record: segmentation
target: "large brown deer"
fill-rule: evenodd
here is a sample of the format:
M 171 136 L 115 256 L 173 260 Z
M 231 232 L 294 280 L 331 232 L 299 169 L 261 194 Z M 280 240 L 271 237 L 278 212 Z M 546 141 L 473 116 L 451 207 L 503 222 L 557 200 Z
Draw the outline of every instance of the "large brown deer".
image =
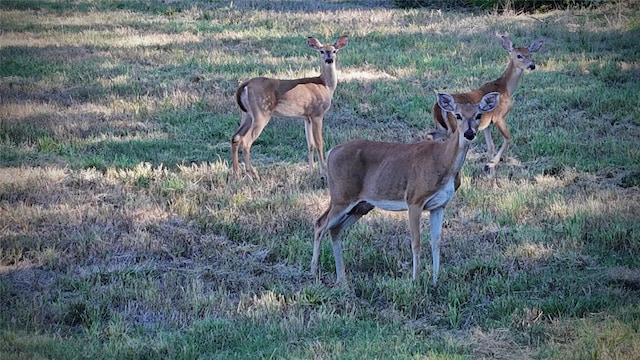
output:
M 437 101 L 440 107 L 453 115 L 451 127 L 456 130 L 444 140 L 427 140 L 412 144 L 377 142 L 362 140 L 353 140 L 334 147 L 328 154 L 327 167 L 330 202 L 329 208 L 316 220 L 311 272 L 317 274 L 321 240 L 327 230 L 331 236 L 338 284 L 344 282 L 346 278 L 341 249 L 341 231 L 351 225 L 375 207 L 391 211 L 407 211 L 413 258 L 412 279 L 418 280 L 421 243 L 420 220 L 423 210 L 430 210 L 430 226 L 433 269 L 433 283 L 436 284 L 439 270 L 440 241 L 445 207 L 455 193 L 455 178 L 462 166 L 471 142 L 475 138 L 482 114 L 491 111 L 498 105 L 500 97 L 498 91 L 484 95 L 476 102 L 459 102 L 450 94 L 438 94 Z
M 322 128 L 324 115 L 330 107 L 333 94 L 338 82 L 336 67 L 336 53 L 348 44 L 347 36 L 342 36 L 332 45 L 324 45 L 314 37 L 308 37 L 308 46 L 320 53 L 322 59 L 321 74 L 317 77 L 283 80 L 264 77 L 256 77 L 242 83 L 236 91 L 236 101 L 242 113 L 241 124 L 231 139 L 232 149 L 233 170 L 236 177 L 240 176 L 238 156 L 238 148 L 242 146 L 246 171 L 258 176 L 251 164 L 250 155 L 250 148 L 273 116 L 288 118 L 302 118 L 305 122 L 305 131 L 309 156 L 309 165 L 313 171 L 314 165 L 314 151 L 317 151 L 320 164 L 320 173 L 323 173 L 324 162 Z
M 506 123 L 506 117 L 512 106 L 512 95 L 519 83 L 522 73 L 526 70 L 534 70 L 536 66 L 530 55 L 538 50 L 543 46 L 543 40 L 536 40 L 527 47 L 514 47 L 512 42 L 508 37 L 503 35 L 501 41 L 503 49 L 509 53 L 510 61 L 505 71 L 498 79 L 484 84 L 477 89 L 466 93 L 452 94 L 456 101 L 462 103 L 478 102 L 486 93 L 495 92 L 500 92 L 500 102 L 494 110 L 483 114 L 480 123 L 479 130 L 483 131 L 490 160 L 485 166 L 485 171 L 490 171 L 491 176 L 495 174 L 495 167 L 500 161 L 512 138 Z M 444 118 L 452 115 L 440 107 L 436 101 L 433 110 L 433 114 L 437 127 L 446 128 L 448 123 Z M 495 148 L 489 127 L 491 124 L 495 124 L 502 136 L 504 141 L 498 152 L 494 156 Z

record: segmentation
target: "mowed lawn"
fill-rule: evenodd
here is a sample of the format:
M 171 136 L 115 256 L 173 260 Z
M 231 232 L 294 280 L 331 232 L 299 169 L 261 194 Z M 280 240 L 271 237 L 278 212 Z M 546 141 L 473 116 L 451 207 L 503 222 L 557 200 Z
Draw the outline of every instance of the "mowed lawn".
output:
M 640 3 L 636 1 L 602 2 L 589 7 L 531 13 L 394 7 L 392 1 L 178 1 L 27 0 L 0 2 L 0 359 L 255 359 L 638 359 L 640 352 Z M 374 210 L 343 233 L 342 245 L 348 283 L 337 287 L 334 260 L 328 236 L 322 244 L 318 277 L 310 273 L 314 223 L 330 203 L 326 179 L 309 169 L 303 120 L 273 118 L 252 147 L 252 159 L 259 176 L 232 177 L 230 140 L 242 119 L 234 95 L 239 83 L 256 76 L 292 79 L 319 75 L 321 56 L 306 43 L 310 35 L 329 45 L 345 34 L 350 39 L 337 55 L 338 85 L 324 120 L 324 151 L 352 138 L 415 143 L 435 127 L 431 112 L 438 92 L 465 93 L 501 76 L 510 60 L 497 35 L 507 34 L 517 47 L 543 40 L 544 46 L 532 55 L 537 68 L 523 73 L 506 122 L 513 138 L 492 178 L 482 169 L 489 160 L 483 134 L 473 142 L 462 171 L 462 185 L 446 208 L 438 285 L 432 283 L 428 212 L 423 213 L 420 279 L 411 281 L 411 252 L 406 213 Z M 491 127 L 496 146 L 503 144 L 499 131 Z

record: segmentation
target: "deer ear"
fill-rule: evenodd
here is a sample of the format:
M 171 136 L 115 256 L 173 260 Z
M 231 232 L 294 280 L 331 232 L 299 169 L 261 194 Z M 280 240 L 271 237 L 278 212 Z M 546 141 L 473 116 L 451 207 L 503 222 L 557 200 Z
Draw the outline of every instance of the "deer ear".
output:
M 532 53 L 537 51 L 543 46 L 544 42 L 543 40 L 536 40 L 529 45 L 528 50 Z
M 455 111 L 456 105 L 455 99 L 450 94 L 442 93 L 438 93 L 437 96 L 437 102 L 440 107 L 444 110 L 450 112 L 451 112 Z
M 479 109 L 483 112 L 488 112 L 494 110 L 497 106 L 499 102 L 499 98 L 500 94 L 497 92 L 492 92 L 484 95 L 478 106 L 479 106 Z
M 321 43 L 314 37 L 308 37 L 308 44 L 312 49 L 319 50 L 323 47 L 322 43 Z
M 504 50 L 510 53 L 511 52 L 514 50 L 512 41 L 511 41 L 507 35 L 503 35 L 501 36 L 502 40 L 501 44 Z
M 346 36 L 342 36 L 335 42 L 334 46 L 336 50 L 338 50 L 348 45 L 348 37 Z

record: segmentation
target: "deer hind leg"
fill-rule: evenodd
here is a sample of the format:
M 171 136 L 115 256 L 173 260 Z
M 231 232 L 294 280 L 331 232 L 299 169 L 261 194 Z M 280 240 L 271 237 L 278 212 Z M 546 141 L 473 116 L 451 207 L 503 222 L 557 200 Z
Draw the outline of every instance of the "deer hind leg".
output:
M 361 203 L 354 208 L 355 211 L 351 211 L 342 217 L 339 222 L 329 229 L 332 241 L 332 248 L 335 262 L 336 272 L 336 284 L 346 284 L 346 273 L 344 265 L 341 247 L 341 232 L 355 223 L 365 214 L 373 208 L 371 205 L 365 203 Z M 364 212 L 359 210 L 364 209 Z M 361 208 L 359 207 L 365 205 Z
M 343 261 L 341 247 L 341 231 L 355 222 L 359 217 L 347 214 L 343 211 L 336 211 L 336 207 L 330 206 L 317 220 L 315 224 L 313 254 L 310 268 L 312 275 L 318 275 L 318 267 L 321 248 L 321 242 L 322 238 L 328 230 L 330 234 L 332 242 L 332 247 L 336 269 L 336 283 L 342 283 L 346 282 L 346 274 Z
M 342 226 L 337 226 L 329 230 L 330 231 L 332 242 L 332 248 L 335 262 L 336 272 L 336 284 L 342 284 L 346 283 L 346 273 L 344 265 L 341 247 L 341 236 Z
M 314 242 L 312 259 L 310 267 L 312 275 L 318 275 L 318 267 L 321 248 L 321 241 L 328 229 L 331 235 L 333 252 L 336 266 L 337 283 L 345 282 L 346 278 L 342 256 L 341 245 L 341 239 L 340 234 L 343 228 L 347 227 L 357 220 L 357 218 L 352 220 L 350 215 L 346 213 L 346 207 L 337 207 L 332 203 L 327 210 L 316 220 L 314 228 Z
M 487 150 L 487 151 L 489 158 L 493 158 L 495 151 L 495 146 L 492 137 L 490 129 L 490 126 L 489 126 L 483 130 L 483 134 L 485 139 Z
M 232 157 L 233 171 L 236 177 L 239 177 L 240 173 L 238 155 L 240 145 L 243 144 L 243 153 L 246 156 L 244 148 L 244 140 L 247 134 L 253 123 L 253 118 L 247 113 L 243 112 L 242 115 L 241 123 L 238 129 L 234 134 L 231 139 L 232 151 Z
M 490 174 L 493 175 L 495 174 L 495 168 L 500 161 L 503 154 L 509 145 L 511 141 L 511 135 L 508 129 L 504 120 L 504 119 L 495 123 L 502 136 L 504 140 L 502 145 L 497 153 L 493 157 L 490 162 L 485 165 L 485 171 L 490 171 Z
M 255 177 L 258 178 L 258 173 L 252 165 L 250 155 L 251 147 L 254 142 L 260 135 L 268 123 L 270 119 L 270 114 L 252 114 L 253 120 L 252 124 L 250 128 L 247 132 L 245 137 L 243 137 L 241 144 L 242 145 L 245 164 L 246 170 Z
M 350 206 L 336 206 L 333 203 L 328 210 L 316 221 L 315 227 L 314 250 L 312 258 L 311 269 L 312 273 L 317 273 L 320 251 L 320 243 L 323 235 L 328 230 L 330 234 L 332 242 L 332 247 L 336 270 L 336 284 L 346 283 L 346 273 L 344 265 L 341 247 L 341 232 L 352 225 L 374 208 L 372 205 L 362 201 L 348 209 Z
M 320 253 L 321 249 L 320 247 L 322 238 L 325 234 L 327 229 L 328 219 L 328 215 L 331 208 L 330 206 L 320 217 L 316 220 L 314 228 L 314 238 L 313 253 L 310 268 L 312 275 L 318 275 L 318 266 Z

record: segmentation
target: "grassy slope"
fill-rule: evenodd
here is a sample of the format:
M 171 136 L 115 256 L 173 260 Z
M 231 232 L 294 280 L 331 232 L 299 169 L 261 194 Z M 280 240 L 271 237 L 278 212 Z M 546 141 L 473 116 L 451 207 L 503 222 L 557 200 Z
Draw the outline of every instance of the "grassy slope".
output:
M 557 12 L 531 16 L 443 13 L 437 11 L 366 8 L 340 3 L 274 3 L 270 6 L 240 2 L 183 3 L 75 1 L 0 2 L 0 298 L 0 357 L 17 358 L 197 358 L 315 358 L 636 358 L 640 352 L 639 262 L 640 240 L 640 146 L 639 54 L 640 15 L 637 5 Z M 484 140 L 477 141 L 465 164 L 463 185 L 446 211 L 441 282 L 437 288 L 430 287 L 430 255 L 424 251 L 425 274 L 418 284 L 412 284 L 405 214 L 376 211 L 351 228 L 343 242 L 350 289 L 333 288 L 333 261 L 328 240 L 324 244 L 319 281 L 308 275 L 313 222 L 329 201 L 324 183 L 307 169 L 302 122 L 273 119 L 251 151 L 262 181 L 229 182 L 229 139 L 240 119 L 232 97 L 238 82 L 253 76 L 301 77 L 317 74 L 318 58 L 304 43 L 310 34 L 328 42 L 345 33 L 351 42 L 339 55 L 340 83 L 324 125 L 327 148 L 353 137 L 415 142 L 430 126 L 434 91 L 465 91 L 502 74 L 507 58 L 493 34 L 507 31 L 518 46 L 542 36 L 547 43 L 535 56 L 539 68 L 523 75 L 508 122 L 515 139 L 493 181 L 483 176 Z

